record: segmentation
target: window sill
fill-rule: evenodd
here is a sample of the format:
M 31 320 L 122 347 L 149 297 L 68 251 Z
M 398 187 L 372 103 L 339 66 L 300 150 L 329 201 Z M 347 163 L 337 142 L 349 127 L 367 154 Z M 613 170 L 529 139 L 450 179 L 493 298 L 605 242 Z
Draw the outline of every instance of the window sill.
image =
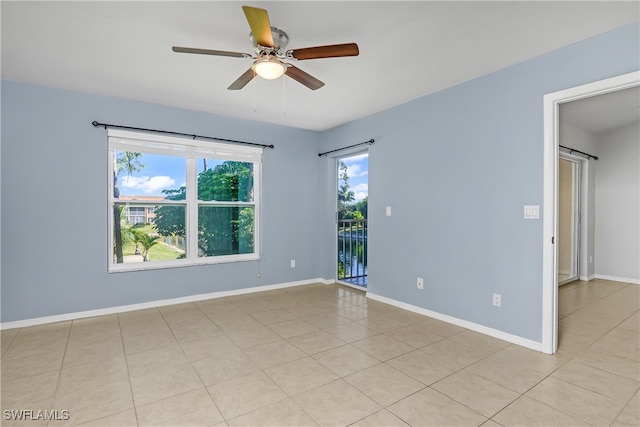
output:
M 215 257 L 200 258 L 194 261 L 188 260 L 162 261 L 139 262 L 122 264 L 112 264 L 108 266 L 108 273 L 116 273 L 142 271 L 175 268 L 180 268 L 197 266 L 223 264 L 252 261 L 257 261 L 261 258 L 256 254 L 244 254 L 240 255 L 234 255 Z

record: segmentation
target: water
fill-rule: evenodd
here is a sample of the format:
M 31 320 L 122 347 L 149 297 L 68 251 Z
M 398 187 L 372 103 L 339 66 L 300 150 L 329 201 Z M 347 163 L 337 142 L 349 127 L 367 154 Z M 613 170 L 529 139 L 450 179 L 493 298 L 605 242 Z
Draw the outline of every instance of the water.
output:
M 350 277 L 363 276 L 367 275 L 366 239 L 359 238 L 360 242 L 356 246 L 355 239 L 347 239 L 339 236 L 338 243 L 338 262 L 342 267 L 344 271 L 339 271 L 338 279 L 345 279 Z M 351 248 L 349 245 L 350 240 L 351 240 Z

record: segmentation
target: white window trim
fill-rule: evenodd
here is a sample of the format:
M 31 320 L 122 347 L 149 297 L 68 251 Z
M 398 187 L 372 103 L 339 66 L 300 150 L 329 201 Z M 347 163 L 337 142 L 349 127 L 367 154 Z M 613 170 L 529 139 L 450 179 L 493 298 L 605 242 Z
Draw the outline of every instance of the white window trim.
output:
M 263 148 L 244 146 L 136 132 L 108 129 L 107 135 L 108 141 L 108 249 L 107 272 L 118 272 L 146 270 L 260 260 L 261 189 L 261 164 Z M 160 203 L 148 203 L 153 205 L 162 204 L 185 205 L 185 224 L 187 247 L 187 258 L 172 260 L 116 264 L 113 259 L 114 233 L 114 190 L 115 150 L 139 151 L 144 153 L 170 155 L 186 158 L 186 173 L 187 189 L 186 200 L 182 201 L 167 200 Z M 249 254 L 198 257 L 198 240 L 189 236 L 198 236 L 198 205 L 227 206 L 254 206 L 254 252 Z M 253 202 L 197 201 L 197 172 L 196 159 L 202 157 L 253 163 L 254 197 Z M 136 200 L 135 205 L 148 204 Z

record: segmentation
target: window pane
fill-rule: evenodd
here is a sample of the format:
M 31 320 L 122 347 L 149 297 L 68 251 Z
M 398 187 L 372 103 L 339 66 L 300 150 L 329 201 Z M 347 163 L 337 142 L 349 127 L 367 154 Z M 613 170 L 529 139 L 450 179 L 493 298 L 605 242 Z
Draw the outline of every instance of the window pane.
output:
M 185 233 L 184 229 L 186 209 L 184 205 L 153 205 L 132 207 L 124 203 L 114 203 L 114 263 L 133 263 L 151 261 L 162 261 L 185 258 L 186 254 Z
M 254 206 L 239 206 L 227 207 L 202 205 L 198 207 L 199 234 L 198 239 L 199 257 L 204 257 L 228 255 L 254 253 Z
M 186 159 L 182 157 L 144 153 L 131 151 L 115 150 L 115 164 L 116 176 L 114 182 L 114 197 L 121 200 L 134 201 L 159 201 L 165 198 L 172 200 L 185 200 L 186 170 Z
M 252 202 L 254 190 L 253 187 L 254 182 L 253 175 L 253 163 L 230 161 L 223 161 L 216 159 L 207 159 L 201 158 L 197 160 L 198 176 L 198 199 L 204 201 L 233 201 Z

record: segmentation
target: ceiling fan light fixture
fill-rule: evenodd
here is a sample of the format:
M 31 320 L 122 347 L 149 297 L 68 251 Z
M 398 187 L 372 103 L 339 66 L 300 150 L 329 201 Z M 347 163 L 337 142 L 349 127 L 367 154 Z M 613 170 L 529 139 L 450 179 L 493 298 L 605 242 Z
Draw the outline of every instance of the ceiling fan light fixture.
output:
M 252 68 L 257 75 L 263 78 L 268 80 L 272 80 L 280 77 L 286 72 L 286 68 L 285 64 L 278 60 L 274 58 L 270 57 L 264 57 L 256 60 L 252 66 Z

